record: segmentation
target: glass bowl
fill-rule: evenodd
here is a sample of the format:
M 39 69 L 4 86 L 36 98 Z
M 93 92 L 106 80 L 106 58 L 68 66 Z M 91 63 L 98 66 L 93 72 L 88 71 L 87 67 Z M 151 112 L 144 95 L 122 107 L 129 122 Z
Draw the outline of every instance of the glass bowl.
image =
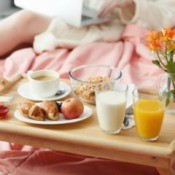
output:
M 105 86 L 109 86 L 109 88 L 115 83 L 120 80 L 121 76 L 122 76 L 122 72 L 118 69 L 116 67 L 103 65 L 83 65 L 81 66 L 75 67 L 70 70 L 69 73 L 69 77 L 71 82 L 71 86 L 74 93 L 78 98 L 84 102 L 92 104 L 95 104 L 95 89 L 97 88 L 101 88 L 101 89 Z

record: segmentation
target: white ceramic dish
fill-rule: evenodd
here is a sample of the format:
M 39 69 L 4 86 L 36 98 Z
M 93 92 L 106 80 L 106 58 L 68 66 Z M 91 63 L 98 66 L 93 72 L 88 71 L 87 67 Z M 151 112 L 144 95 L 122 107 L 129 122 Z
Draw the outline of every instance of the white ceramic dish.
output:
M 18 94 L 23 97 L 30 100 L 39 101 L 44 101 L 49 100 L 47 101 L 54 100 L 58 100 L 63 98 L 70 94 L 71 90 L 71 88 L 67 83 L 60 81 L 60 89 L 65 89 L 65 93 L 60 95 L 56 95 L 49 97 L 40 97 L 35 95 L 31 93 L 29 87 L 29 83 L 25 83 L 20 86 L 19 86 L 18 90 Z
M 55 125 L 66 124 L 79 122 L 88 118 L 92 115 L 92 109 L 89 107 L 84 105 L 84 110 L 83 114 L 78 117 L 79 118 L 73 119 L 65 119 L 63 115 L 60 112 L 59 116 L 59 120 L 55 121 L 50 120 L 40 121 L 34 120 L 26 117 L 22 115 L 16 110 L 14 113 L 14 117 L 17 119 L 26 123 L 34 124 L 45 125 Z

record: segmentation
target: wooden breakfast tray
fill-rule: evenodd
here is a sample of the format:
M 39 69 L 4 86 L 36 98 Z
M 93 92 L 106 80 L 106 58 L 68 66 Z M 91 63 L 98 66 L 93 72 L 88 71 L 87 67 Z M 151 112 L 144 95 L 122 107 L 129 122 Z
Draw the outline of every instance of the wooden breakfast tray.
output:
M 0 91 L 5 93 L 9 93 L 13 95 L 14 99 L 11 105 L 10 116 L 6 119 L 0 120 L 0 140 L 8 141 L 10 142 L 30 145 L 38 147 L 44 147 L 48 148 L 67 152 L 80 154 L 90 156 L 110 159 L 125 162 L 129 162 L 151 166 L 153 166 L 157 168 L 161 175 L 166 175 L 175 174 L 173 168 L 175 157 L 175 116 L 170 115 L 166 114 L 163 124 L 161 132 L 158 140 L 154 142 L 144 142 L 137 136 L 135 127 L 131 129 L 127 130 L 122 130 L 120 134 L 116 135 L 109 135 L 102 133 L 99 127 L 97 119 L 96 114 L 95 106 L 86 104 L 88 106 L 93 110 L 93 115 L 89 118 L 83 121 L 75 123 L 60 125 L 38 125 L 25 123 L 14 118 L 14 112 L 16 108 L 17 103 L 25 99 L 20 97 L 17 92 L 18 86 L 28 80 L 24 76 L 20 75 L 15 77 L 12 81 L 7 81 L 1 78 L 0 85 Z M 62 80 L 67 82 L 69 80 Z M 71 93 L 68 97 L 72 96 Z

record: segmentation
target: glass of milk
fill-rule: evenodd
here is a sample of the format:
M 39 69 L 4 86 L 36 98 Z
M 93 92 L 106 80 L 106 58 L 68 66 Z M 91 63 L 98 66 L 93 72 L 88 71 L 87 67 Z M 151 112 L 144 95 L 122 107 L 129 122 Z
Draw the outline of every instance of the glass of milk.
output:
M 128 86 L 125 84 L 118 84 L 110 88 L 108 87 L 110 86 L 103 86 L 103 88 L 101 89 L 96 89 L 96 108 L 99 125 L 101 129 L 104 133 L 111 134 L 118 134 L 121 130 L 121 129 L 125 115 L 126 110 L 126 106 L 127 92 Z

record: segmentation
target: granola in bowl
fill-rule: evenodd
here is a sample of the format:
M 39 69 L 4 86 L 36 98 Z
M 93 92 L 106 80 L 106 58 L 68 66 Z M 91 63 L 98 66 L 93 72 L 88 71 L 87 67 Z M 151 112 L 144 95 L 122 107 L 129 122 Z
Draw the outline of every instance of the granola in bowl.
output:
M 121 72 L 116 68 L 110 66 L 106 66 L 94 65 L 92 66 L 81 66 L 77 68 L 72 69 L 69 73 L 72 88 L 76 96 L 82 100 L 83 101 L 91 104 L 95 104 L 95 89 L 102 89 L 107 86 L 107 88 L 112 88 L 115 82 L 120 79 L 121 75 Z

